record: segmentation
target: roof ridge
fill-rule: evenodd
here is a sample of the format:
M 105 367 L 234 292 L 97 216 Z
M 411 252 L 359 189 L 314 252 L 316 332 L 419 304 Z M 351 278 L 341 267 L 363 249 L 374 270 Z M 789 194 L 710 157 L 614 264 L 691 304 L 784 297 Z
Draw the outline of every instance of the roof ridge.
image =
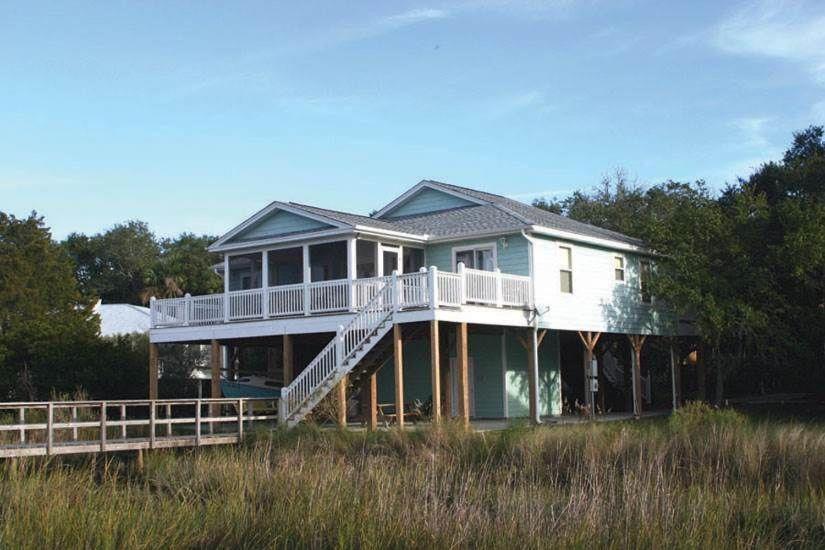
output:
M 287 203 L 297 207 L 304 208 L 309 208 L 329 212 L 346 215 L 372 219 L 368 215 L 332 209 L 303 203 L 299 203 L 292 201 Z

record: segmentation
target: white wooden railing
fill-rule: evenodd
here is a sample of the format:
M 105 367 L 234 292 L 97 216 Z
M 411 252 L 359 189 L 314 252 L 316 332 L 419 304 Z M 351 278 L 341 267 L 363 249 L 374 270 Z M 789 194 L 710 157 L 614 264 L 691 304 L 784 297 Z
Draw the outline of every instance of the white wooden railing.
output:
M 255 422 L 273 425 L 277 420 L 277 398 L 242 398 L 235 399 L 114 400 L 108 401 L 68 401 L 0 403 L 0 457 L 10 457 L 67 454 L 223 444 L 237 442 Z
M 151 299 L 151 327 L 197 326 L 239 321 L 314 315 L 357 311 L 368 303 L 392 277 L 376 277 L 356 280 L 347 279 L 286 285 L 202 296 L 189 296 L 167 299 Z M 398 295 L 396 299 L 398 309 L 436 307 L 459 307 L 466 303 L 496 307 L 528 308 L 532 306 L 531 282 L 529 277 L 463 268 L 460 264 L 457 273 L 439 271 L 436 267 L 398 276 Z
M 362 347 L 371 337 L 376 336 L 380 326 L 386 328 L 404 293 L 404 276 L 394 276 L 388 282 L 384 281 L 376 292 L 347 325 L 339 327 L 336 335 L 292 382 L 281 390 L 281 398 L 279 402 L 279 415 L 281 422 L 290 422 L 306 403 L 319 391 L 324 391 L 323 386 L 336 378 L 344 375 L 345 364 L 360 350 L 366 352 Z M 326 392 L 331 388 L 327 387 Z

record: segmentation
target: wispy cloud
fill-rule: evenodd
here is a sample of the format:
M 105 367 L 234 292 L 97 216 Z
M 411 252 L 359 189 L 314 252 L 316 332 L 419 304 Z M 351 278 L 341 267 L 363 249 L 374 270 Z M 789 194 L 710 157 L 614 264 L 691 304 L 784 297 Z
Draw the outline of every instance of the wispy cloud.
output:
M 740 55 L 756 55 L 786 60 L 799 64 L 807 70 L 818 83 L 825 85 L 825 8 L 825 3 L 792 2 L 781 0 L 760 0 L 747 4 L 729 15 L 714 28 L 711 34 L 711 43 L 724 52 Z
M 741 137 L 741 144 L 746 147 L 754 149 L 765 149 L 770 148 L 770 144 L 765 132 L 766 126 L 772 119 L 769 117 L 742 117 L 734 120 L 730 123 L 731 127 L 738 131 Z
M 480 109 L 485 117 L 492 119 L 498 119 L 524 112 L 529 112 L 543 114 L 550 112 L 555 109 L 548 101 L 545 93 L 538 90 L 528 90 L 525 91 L 497 97 L 483 101 Z

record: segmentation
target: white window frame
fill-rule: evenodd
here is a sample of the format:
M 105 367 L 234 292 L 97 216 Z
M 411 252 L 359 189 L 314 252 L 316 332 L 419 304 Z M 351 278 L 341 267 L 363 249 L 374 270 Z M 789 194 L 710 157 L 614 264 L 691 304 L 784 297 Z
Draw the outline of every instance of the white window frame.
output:
M 481 243 L 473 245 L 460 246 L 452 248 L 452 269 L 456 269 L 457 263 L 457 253 L 462 252 L 472 251 L 475 258 L 475 251 L 480 250 L 485 250 L 492 249 L 493 269 L 498 269 L 497 244 L 496 242 L 489 242 L 487 243 Z M 474 269 L 478 269 L 478 267 L 474 267 Z M 468 268 L 470 266 L 464 266 Z
M 558 292 L 563 295 L 573 295 L 576 287 L 574 277 L 574 270 L 575 266 L 574 255 L 574 248 L 572 245 L 563 243 L 558 245 L 557 249 L 559 253 L 559 283 Z M 570 273 L 570 284 L 571 290 L 570 292 L 566 292 L 561 289 L 561 271 L 565 271 Z M 568 249 L 570 253 L 570 263 L 569 267 L 563 267 L 563 256 L 561 250 Z
M 612 267 L 612 279 L 615 284 L 627 284 L 627 260 L 624 255 L 615 254 L 611 257 L 613 258 Z M 621 272 L 622 270 L 622 279 L 616 279 L 616 271 L 620 268 L 617 268 L 615 260 L 620 259 L 622 263 Z

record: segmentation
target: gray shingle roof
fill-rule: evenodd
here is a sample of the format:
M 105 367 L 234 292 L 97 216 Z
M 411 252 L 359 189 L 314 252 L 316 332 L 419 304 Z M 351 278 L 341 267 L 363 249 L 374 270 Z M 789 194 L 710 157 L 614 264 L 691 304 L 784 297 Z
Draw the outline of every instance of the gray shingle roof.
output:
M 442 211 L 407 216 L 388 220 L 295 203 L 288 203 L 295 207 L 352 226 L 358 226 L 430 236 L 436 238 L 461 237 L 479 233 L 517 231 L 534 225 L 591 237 L 610 240 L 642 247 L 643 241 L 620 233 L 577 221 L 500 195 L 431 180 L 422 181 L 433 187 L 463 194 L 486 204 L 460 207 Z
M 574 220 L 503 196 L 430 180 L 424 180 L 435 187 L 442 187 L 449 190 L 462 193 L 477 199 L 490 202 L 510 212 L 530 224 L 592 237 L 617 241 L 638 246 L 643 246 L 643 241 L 617 232 Z

